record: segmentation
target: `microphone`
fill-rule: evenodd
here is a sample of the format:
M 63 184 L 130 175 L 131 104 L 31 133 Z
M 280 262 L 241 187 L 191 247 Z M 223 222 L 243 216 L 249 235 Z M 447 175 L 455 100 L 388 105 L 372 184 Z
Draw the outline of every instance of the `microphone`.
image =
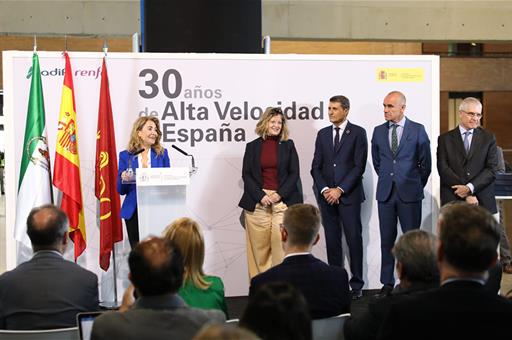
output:
M 128 160 L 128 166 L 126 170 L 126 172 L 129 178 L 129 180 L 125 182 L 133 182 L 134 178 L 134 174 L 135 175 L 133 170 L 132 167 L 133 158 L 144 151 L 146 150 L 143 148 L 142 148 L 130 153 Z
M 198 168 L 195 166 L 195 162 L 194 157 L 193 155 L 189 154 L 180 148 L 175 145 L 171 145 L 172 149 L 173 148 L 182 154 L 186 156 L 191 157 L 191 169 L 190 173 L 191 175 L 195 173 L 196 172 Z
M 173 148 L 182 154 L 186 156 L 190 156 L 190 155 L 180 148 L 175 145 L 171 145 L 172 149 Z
M 131 153 L 132 156 L 135 156 L 141 153 L 146 149 L 144 148 L 140 148 L 142 149 L 136 150 L 136 151 Z

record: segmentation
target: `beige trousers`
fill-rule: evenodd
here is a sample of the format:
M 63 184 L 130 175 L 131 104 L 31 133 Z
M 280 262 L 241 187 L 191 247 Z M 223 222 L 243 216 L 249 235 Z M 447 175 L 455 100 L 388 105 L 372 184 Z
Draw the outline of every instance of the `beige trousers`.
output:
M 283 220 L 284 213 L 287 207 L 283 202 L 279 202 L 268 207 L 265 207 L 258 203 L 254 212 L 245 211 L 245 220 L 247 244 L 247 252 L 249 276 L 251 278 L 282 262 L 284 255 L 281 241 L 280 226 Z M 263 189 L 268 195 L 275 191 Z

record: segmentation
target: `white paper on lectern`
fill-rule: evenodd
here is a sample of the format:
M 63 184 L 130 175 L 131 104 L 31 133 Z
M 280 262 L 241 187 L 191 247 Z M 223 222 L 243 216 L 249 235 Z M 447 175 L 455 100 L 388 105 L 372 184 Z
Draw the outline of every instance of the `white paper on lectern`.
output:
M 177 218 L 186 216 L 186 192 L 187 186 L 190 182 L 189 169 L 184 167 L 173 167 L 171 168 L 138 168 L 136 172 L 137 199 L 139 227 L 139 236 L 141 240 L 150 235 L 160 236 L 167 225 Z

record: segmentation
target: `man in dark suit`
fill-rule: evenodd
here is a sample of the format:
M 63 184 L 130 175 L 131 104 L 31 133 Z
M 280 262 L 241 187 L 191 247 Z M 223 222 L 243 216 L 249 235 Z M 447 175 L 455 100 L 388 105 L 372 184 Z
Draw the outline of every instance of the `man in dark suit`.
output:
M 329 317 L 350 312 L 350 298 L 347 272 L 338 266 L 331 266 L 314 257 L 311 253 L 312 246 L 319 241 L 320 213 L 317 208 L 309 204 L 297 204 L 288 208 L 285 212 L 281 234 L 285 255 L 284 262 L 254 277 L 251 281 L 249 296 L 253 296 L 259 287 L 266 283 L 280 281 L 289 283 L 296 287 L 304 296 L 309 306 L 311 317 L 315 319 Z
M 405 117 L 406 99 L 400 91 L 393 91 L 386 96 L 383 103 L 385 123 L 374 128 L 372 139 L 372 155 L 373 165 L 378 177 L 376 196 L 378 203 L 379 222 L 381 242 L 381 270 L 380 279 L 383 286 L 380 293 L 381 297 L 387 295 L 393 290 L 395 281 L 394 276 L 394 260 L 391 251 L 397 237 L 397 222 L 399 221 L 403 232 L 419 228 L 422 220 L 422 200 L 424 196 L 423 190 L 428 180 L 431 170 L 430 142 L 425 130 L 424 126 Z
M 128 289 L 124 296 L 121 311 L 106 312 L 95 319 L 92 330 L 91 340 L 110 339 L 147 339 L 191 339 L 203 325 L 209 322 L 225 322 L 225 317 L 223 312 L 216 310 L 202 310 L 188 307 L 185 303 L 177 294 L 178 289 L 182 286 L 184 269 L 182 258 L 178 250 L 167 241 L 161 238 L 153 237 L 140 242 L 131 251 L 128 259 L 130 271 L 129 278 L 133 285 Z M 139 298 L 133 303 L 133 286 Z
M 359 315 L 352 315 L 346 322 L 343 329 L 346 340 L 362 340 L 375 339 L 382 323 L 389 310 L 391 304 L 396 302 L 411 294 L 422 291 L 434 288 L 439 287 L 439 273 L 437 265 L 436 252 L 436 240 L 434 236 L 423 230 L 410 230 L 401 236 L 393 248 L 393 254 L 396 260 L 396 268 L 400 283 L 395 289 L 390 296 L 380 299 L 375 299 L 369 303 L 366 309 Z
M 438 225 L 439 239 L 437 251 L 437 257 L 442 287 L 413 295 L 391 306 L 380 330 L 380 339 L 437 339 L 441 338 L 472 339 L 505 338 L 510 336 L 510 321 L 512 317 L 512 302 L 496 294 L 488 292 L 484 287 L 488 270 L 497 262 L 497 248 L 500 238 L 495 219 L 488 211 L 481 207 L 462 203 L 443 206 Z
M 494 215 L 497 211 L 494 189 L 494 184 L 497 165 L 497 156 L 496 141 L 493 134 L 480 127 L 480 120 L 482 116 L 482 106 L 479 100 L 469 96 L 463 100 L 459 107 L 460 124 L 454 129 L 439 136 L 437 152 L 437 165 L 441 182 L 441 205 L 457 200 L 465 200 L 468 204 L 481 205 Z
M 51 204 L 32 209 L 27 219 L 27 233 L 31 241 L 34 255 L 29 261 L 21 264 L 13 270 L 0 275 L 0 329 L 28 330 L 72 327 L 76 326 L 76 313 L 98 310 L 98 281 L 96 275 L 72 262 L 65 260 L 62 256 L 67 244 L 68 219 L 63 211 Z
M 368 151 L 366 132 L 362 127 L 350 123 L 347 119 L 350 107 L 349 99 L 341 95 L 330 98 L 329 107 L 329 119 L 332 125 L 321 129 L 317 134 L 311 172 L 314 182 L 315 195 L 321 212 L 326 241 L 328 264 L 343 267 L 342 236 L 343 231 L 348 246 L 351 276 L 350 283 L 353 298 L 357 299 L 362 296 L 363 280 L 363 251 L 361 213 L 361 204 L 365 198 L 362 181 L 362 176 L 365 170 Z

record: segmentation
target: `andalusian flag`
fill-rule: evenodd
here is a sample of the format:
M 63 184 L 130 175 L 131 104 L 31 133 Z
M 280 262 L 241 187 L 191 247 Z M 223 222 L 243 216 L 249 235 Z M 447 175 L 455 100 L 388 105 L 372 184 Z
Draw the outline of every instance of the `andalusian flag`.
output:
M 75 261 L 82 253 L 86 247 L 86 234 L 82 199 L 80 175 L 80 166 L 78 150 L 77 124 L 74 95 L 74 91 L 71 66 L 68 54 L 64 51 L 65 63 L 65 71 L 58 127 L 55 159 L 53 183 L 62 193 L 62 198 L 61 207 L 67 214 L 69 221 L 69 235 L 74 244 L 74 257 Z
M 43 93 L 38 55 L 34 52 L 32 67 L 32 76 L 25 131 L 21 164 L 19 178 L 19 183 L 16 210 L 16 219 L 14 233 L 15 239 L 21 242 L 30 248 L 31 244 L 26 231 L 26 224 L 27 218 L 32 208 L 45 204 L 52 203 L 52 196 L 50 170 L 50 164 L 46 132 Z
M 109 85 L 105 59 L 104 57 L 102 67 L 99 106 L 97 131 L 96 150 L 95 191 L 95 195 L 100 203 L 100 267 L 106 271 L 109 267 L 111 254 L 115 242 L 122 241 L 123 237 L 121 217 L 120 214 L 120 199 L 116 189 L 118 168 L 117 165 L 117 155 L 115 141 L 115 133 L 109 89 Z

